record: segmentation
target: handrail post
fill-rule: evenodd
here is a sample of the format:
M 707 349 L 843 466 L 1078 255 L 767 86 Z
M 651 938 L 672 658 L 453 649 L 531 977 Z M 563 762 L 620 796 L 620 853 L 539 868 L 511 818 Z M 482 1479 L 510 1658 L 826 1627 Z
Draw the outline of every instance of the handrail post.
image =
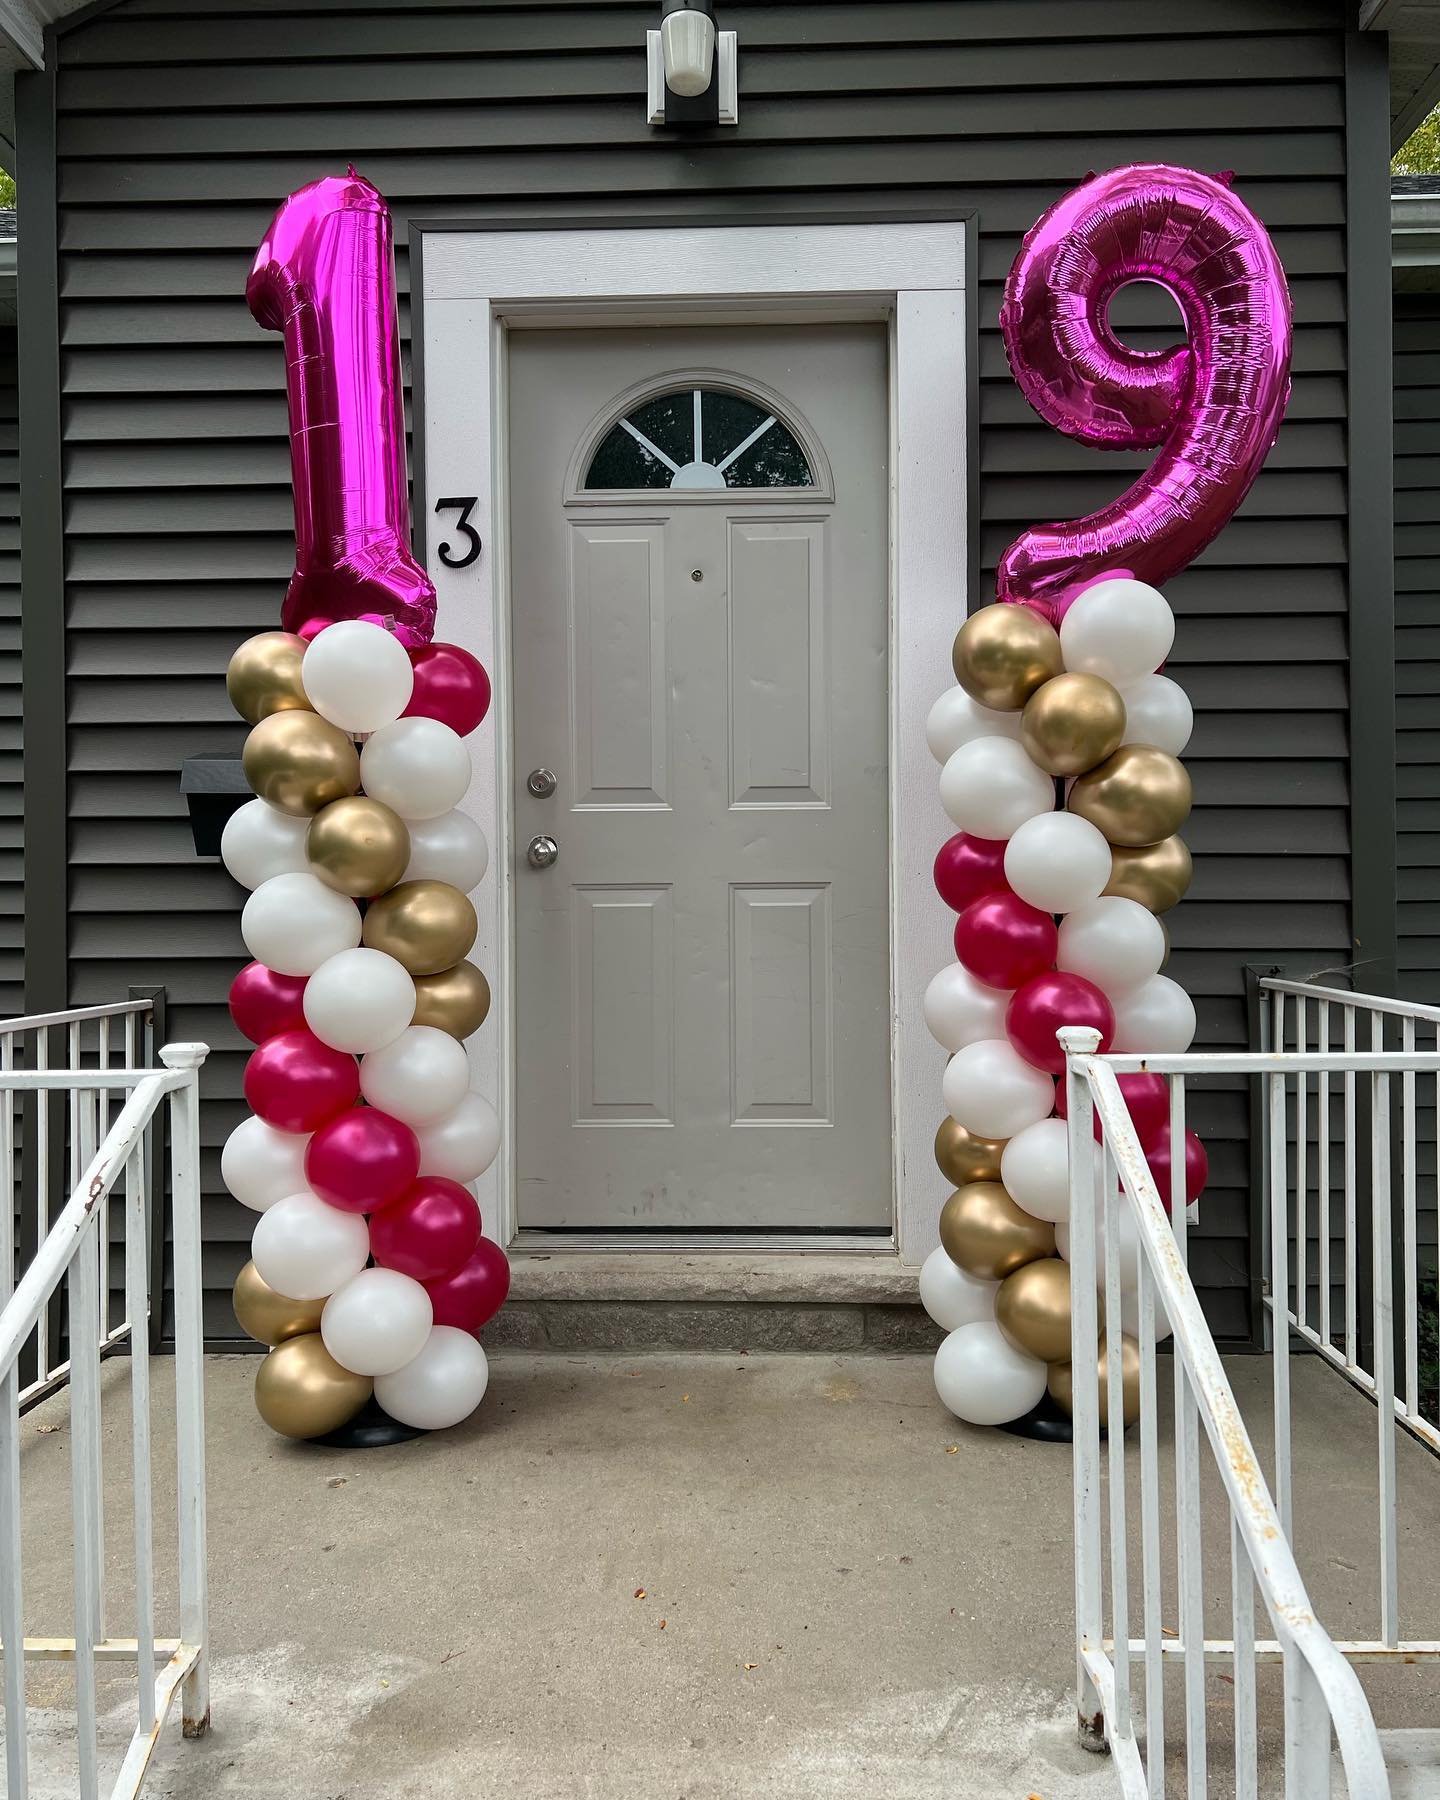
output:
M 200 1737 L 209 1730 L 208 1616 L 203 1385 L 203 1292 L 202 1285 L 199 1156 L 199 1070 L 208 1052 L 204 1045 L 183 1042 L 162 1048 L 159 1059 L 168 1069 L 187 1072 L 187 1079 L 172 1095 L 171 1162 L 173 1221 L 180 1625 L 182 1639 L 197 1650 L 196 1660 L 182 1687 L 182 1719 L 185 1738 Z
M 1072 1375 L 1074 1528 L 1078 1731 L 1084 1747 L 1101 1752 L 1107 1748 L 1103 1705 L 1086 1663 L 1086 1651 L 1100 1647 L 1103 1639 L 1102 1538 L 1099 1445 L 1098 1308 L 1096 1269 L 1095 1145 L 1092 1137 L 1094 1110 L 1088 1081 L 1078 1059 L 1098 1051 L 1101 1033 L 1089 1028 L 1069 1027 L 1056 1034 L 1066 1055 L 1068 1147 L 1070 1178 L 1070 1248 L 1072 1311 Z

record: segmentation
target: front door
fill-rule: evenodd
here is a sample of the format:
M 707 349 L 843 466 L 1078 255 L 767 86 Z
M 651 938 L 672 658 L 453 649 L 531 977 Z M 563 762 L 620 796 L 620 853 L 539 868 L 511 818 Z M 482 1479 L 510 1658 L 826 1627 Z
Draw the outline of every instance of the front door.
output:
M 604 1232 L 883 1233 L 892 1227 L 888 820 L 887 338 L 878 324 L 596 331 L 516 330 L 509 337 L 515 1080 L 518 1219 L 522 1228 Z

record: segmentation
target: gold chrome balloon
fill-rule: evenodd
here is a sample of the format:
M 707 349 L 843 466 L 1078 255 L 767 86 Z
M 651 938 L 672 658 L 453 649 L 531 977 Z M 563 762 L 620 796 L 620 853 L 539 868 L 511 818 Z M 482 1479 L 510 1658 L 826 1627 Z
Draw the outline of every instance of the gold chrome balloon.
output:
M 942 1244 L 953 1263 L 980 1279 L 1002 1280 L 1033 1260 L 1055 1256 L 1054 1226 L 1022 1211 L 999 1182 L 974 1182 L 957 1189 L 942 1206 L 939 1229 Z
M 976 702 L 994 710 L 1015 711 L 1023 707 L 1033 693 L 1044 683 L 1061 673 L 1063 665 L 1059 636 L 1051 625 L 1023 604 L 994 603 L 968 618 L 954 640 L 952 659 L 957 681 Z
M 1137 848 L 1112 846 L 1112 864 L 1110 881 L 1103 891 L 1105 895 L 1132 898 L 1157 915 L 1173 908 L 1184 896 L 1190 886 L 1193 870 L 1191 855 L 1184 841 L 1177 836 L 1170 836 L 1155 844 Z
M 1002 1334 L 1014 1348 L 1049 1364 L 1069 1356 L 1071 1337 L 1071 1314 L 1069 1265 L 1057 1256 L 1033 1260 L 1006 1278 L 995 1295 L 995 1320 Z
M 433 1026 L 447 1032 L 461 1042 L 477 1030 L 488 1015 L 491 1001 L 490 987 L 484 973 L 473 963 L 462 961 L 451 968 L 415 979 L 416 1003 L 412 1024 Z
M 1138 1419 L 1140 1411 L 1140 1362 L 1138 1342 L 1130 1335 L 1122 1335 L 1121 1363 L 1123 1424 L 1127 1427 Z M 1069 1414 L 1073 1412 L 1073 1370 L 1071 1360 L 1051 1364 L 1046 1385 L 1050 1396 L 1063 1411 Z M 1099 1419 L 1102 1427 L 1108 1426 L 1108 1377 L 1106 1364 L 1107 1350 L 1106 1336 L 1102 1333 L 1099 1340 L 1098 1359 L 1099 1393 Z
M 1095 824 L 1111 843 L 1134 848 L 1153 845 L 1177 832 L 1190 812 L 1192 797 L 1190 777 L 1178 759 L 1152 746 L 1124 745 L 1098 767 L 1077 778 L 1070 791 L 1067 809 Z
M 1000 1161 L 1005 1141 L 982 1138 L 970 1132 L 952 1117 L 947 1116 L 939 1126 L 935 1139 L 935 1159 L 942 1174 L 957 1188 L 973 1182 L 998 1182 L 1000 1178 Z
M 256 1376 L 255 1401 L 263 1421 L 279 1434 L 293 1438 L 306 1439 L 322 1436 L 348 1422 L 373 1395 L 373 1379 L 347 1371 L 330 1356 L 317 1330 L 284 1340 L 265 1357 Z
M 301 663 L 306 647 L 305 640 L 294 634 L 276 630 L 257 634 L 240 645 L 230 658 L 226 678 L 228 698 L 238 714 L 251 724 L 282 710 L 313 711 L 301 680 Z
M 367 796 L 354 795 L 331 802 L 313 817 L 306 838 L 306 855 L 312 872 L 329 887 L 353 898 L 381 895 L 401 880 L 410 858 L 410 837 L 404 821 L 391 808 Z
M 246 739 L 242 755 L 245 775 L 256 795 L 278 810 L 295 817 L 310 817 L 336 800 L 355 793 L 360 784 L 359 757 L 351 737 L 314 713 L 289 710 L 272 714 L 254 726 Z
M 318 1331 L 324 1300 L 298 1301 L 279 1294 L 264 1281 L 251 1261 L 244 1266 L 235 1283 L 232 1297 L 236 1319 L 246 1333 L 258 1341 L 273 1346 L 295 1336 Z
M 1097 675 L 1085 673 L 1063 673 L 1044 683 L 1027 702 L 1021 719 L 1021 739 L 1032 760 L 1042 769 L 1055 776 L 1079 775 L 1094 768 L 1119 749 L 1126 729 L 1126 706 L 1117 688 Z
M 402 883 L 369 905 L 364 918 L 362 943 L 395 957 L 414 976 L 436 975 L 462 960 L 473 945 L 479 927 L 475 911 L 468 898 L 452 885 L 430 879 Z

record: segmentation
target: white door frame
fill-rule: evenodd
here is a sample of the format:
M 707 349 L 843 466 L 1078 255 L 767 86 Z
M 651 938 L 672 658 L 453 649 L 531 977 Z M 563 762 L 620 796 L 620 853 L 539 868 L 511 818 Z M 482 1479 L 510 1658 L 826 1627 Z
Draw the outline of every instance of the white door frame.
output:
M 512 230 L 459 227 L 418 233 L 417 407 L 428 496 L 476 495 L 472 518 L 485 546 L 477 563 L 460 571 L 445 566 L 437 552 L 453 535 L 453 513 L 425 518 L 426 560 L 439 592 L 439 636 L 469 648 L 491 672 L 496 698 L 490 718 L 471 741 L 474 771 L 465 809 L 480 823 L 492 848 L 491 870 L 474 897 L 480 922 L 474 958 L 490 975 L 501 1002 L 469 1045 L 476 1088 L 494 1100 L 504 1126 L 502 1151 L 479 1191 L 488 1233 L 507 1245 L 517 1237 L 515 1174 L 510 1156 L 515 1086 L 512 1021 L 512 848 L 510 843 L 507 338 L 510 330 L 648 324 L 886 320 L 890 338 L 890 870 L 895 1239 L 848 1241 L 917 1266 L 934 1244 L 946 1185 L 933 1159 L 943 1059 L 924 1027 L 920 1002 L 929 979 L 951 956 L 951 916 L 935 894 L 930 865 L 949 832 L 922 727 L 932 701 L 950 682 L 950 641 L 967 611 L 966 224 L 960 221 L 883 224 Z M 847 1240 L 777 1240 L 757 1235 L 753 1241 L 723 1240 L 726 1250 L 835 1249 Z M 694 1237 L 680 1233 L 662 1248 L 701 1248 Z

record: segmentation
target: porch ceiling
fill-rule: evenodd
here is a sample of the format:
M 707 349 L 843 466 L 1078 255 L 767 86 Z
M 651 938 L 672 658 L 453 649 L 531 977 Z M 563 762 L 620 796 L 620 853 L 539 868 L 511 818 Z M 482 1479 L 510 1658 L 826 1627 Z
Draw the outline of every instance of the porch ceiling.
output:
M 1362 0 L 1359 23 L 1362 29 L 1387 31 L 1390 39 L 1391 147 L 1397 149 L 1440 101 L 1440 13 L 1431 0 Z

